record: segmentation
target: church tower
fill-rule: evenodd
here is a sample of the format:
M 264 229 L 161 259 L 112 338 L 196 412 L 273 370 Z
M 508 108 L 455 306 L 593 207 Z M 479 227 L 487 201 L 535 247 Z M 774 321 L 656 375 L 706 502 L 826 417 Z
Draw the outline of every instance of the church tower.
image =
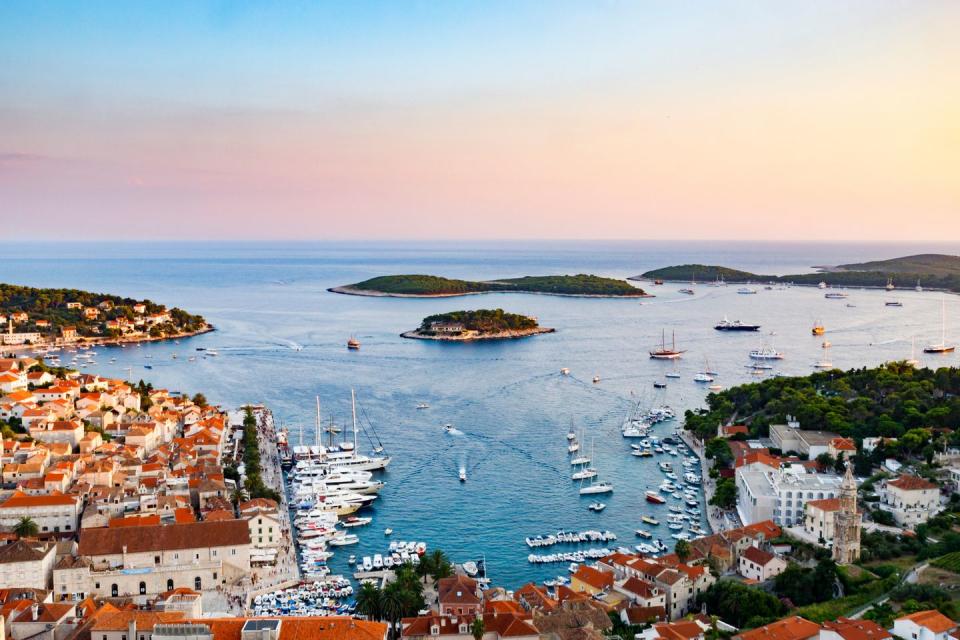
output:
M 849 564 L 854 562 L 860 557 L 860 538 L 862 517 L 857 508 L 857 485 L 852 473 L 852 465 L 848 463 L 840 489 L 840 501 L 839 510 L 835 512 L 834 531 L 834 541 L 832 557 L 839 564 Z

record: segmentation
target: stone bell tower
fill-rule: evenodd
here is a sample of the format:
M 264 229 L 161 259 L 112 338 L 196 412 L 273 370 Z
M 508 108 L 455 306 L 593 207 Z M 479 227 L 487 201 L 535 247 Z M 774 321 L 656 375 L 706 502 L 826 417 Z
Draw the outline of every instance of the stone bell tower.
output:
M 834 532 L 834 541 L 832 557 L 839 564 L 849 564 L 854 562 L 860 557 L 860 538 L 862 517 L 857 508 L 857 489 L 856 482 L 852 474 L 852 465 L 848 463 L 840 489 L 840 509 L 835 513 Z

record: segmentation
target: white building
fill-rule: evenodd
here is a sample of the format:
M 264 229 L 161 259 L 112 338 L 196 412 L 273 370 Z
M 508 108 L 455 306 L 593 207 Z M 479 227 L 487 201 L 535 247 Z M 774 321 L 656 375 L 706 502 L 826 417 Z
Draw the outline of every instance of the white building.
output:
M 926 521 L 941 509 L 939 486 L 918 476 L 903 475 L 897 478 L 884 482 L 878 492 L 881 498 L 880 508 L 891 513 L 899 525 L 906 527 L 911 527 Z
M 764 582 L 784 572 L 787 567 L 787 563 L 783 558 L 755 547 L 751 546 L 740 555 L 738 569 L 738 573 L 745 578 L 759 582 Z
M 52 543 L 18 540 L 10 544 L 0 546 L 0 585 L 11 587 L 19 587 L 48 590 L 52 583 L 52 574 L 56 553 L 56 545 Z
M 769 430 L 770 437 L 775 447 L 780 448 L 785 453 L 792 451 L 802 454 L 807 454 L 811 461 L 821 454 L 829 451 L 831 441 L 839 437 L 836 433 L 800 429 L 800 423 L 794 419 L 788 416 L 788 423 L 784 425 L 770 425 Z
M 0 526 L 8 530 L 13 529 L 22 518 L 31 518 L 38 526 L 41 533 L 64 532 L 77 532 L 81 507 L 80 503 L 74 496 L 64 495 L 57 492 L 46 495 L 28 495 L 18 489 L 4 502 L 0 506 Z
M 801 465 L 792 465 L 778 469 L 772 469 L 763 465 L 748 465 L 736 469 L 736 481 L 738 492 L 738 512 L 744 525 L 770 519 L 780 526 L 790 526 L 803 523 L 805 502 L 812 500 L 820 500 L 837 497 L 842 479 L 835 475 L 810 473 Z
M 950 640 L 951 634 L 957 627 L 957 623 L 935 610 L 926 610 L 898 618 L 894 622 L 893 634 L 903 640 Z

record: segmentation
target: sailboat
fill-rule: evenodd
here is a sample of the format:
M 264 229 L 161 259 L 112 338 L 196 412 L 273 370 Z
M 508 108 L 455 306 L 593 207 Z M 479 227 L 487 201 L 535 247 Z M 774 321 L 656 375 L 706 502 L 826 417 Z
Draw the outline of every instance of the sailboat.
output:
M 675 332 L 673 332 L 672 348 L 666 348 L 665 339 L 665 331 L 662 331 L 662 337 L 660 347 L 648 353 L 652 359 L 678 359 L 685 351 L 676 349 Z
M 915 337 L 911 337 L 911 355 L 909 359 L 905 361 L 905 364 L 912 367 L 917 367 L 921 364 L 915 357 Z
M 822 349 L 823 355 L 821 359 L 816 362 L 813 366 L 818 369 L 824 369 L 824 370 L 833 368 L 833 364 L 829 357 L 830 346 L 825 344 Z
M 891 291 L 895 289 L 895 288 L 892 277 L 889 277 L 886 285 L 885 288 L 887 291 Z
M 613 487 L 612 483 L 605 481 L 594 483 L 594 476 L 589 478 L 590 483 L 585 486 L 584 487 L 582 479 L 579 491 L 579 495 L 584 495 L 610 493 L 613 491 Z M 594 447 L 592 441 L 591 448 L 592 456 Z
M 712 372 L 710 370 L 709 363 L 705 357 L 705 365 L 703 370 L 695 374 L 693 378 L 695 382 L 702 383 L 706 383 L 713 382 L 714 380 Z
M 955 345 L 947 345 L 945 341 L 945 301 L 942 297 L 941 302 L 941 339 L 939 343 L 931 344 L 923 348 L 924 353 L 941 354 L 955 351 Z
M 918 292 L 922 292 L 923 290 L 923 288 L 920 283 L 920 278 L 918 278 L 917 283 L 915 289 Z
M 675 358 L 674 362 L 674 366 L 673 371 L 667 373 L 664 375 L 668 378 L 679 379 L 681 376 L 678 370 L 677 362 Z

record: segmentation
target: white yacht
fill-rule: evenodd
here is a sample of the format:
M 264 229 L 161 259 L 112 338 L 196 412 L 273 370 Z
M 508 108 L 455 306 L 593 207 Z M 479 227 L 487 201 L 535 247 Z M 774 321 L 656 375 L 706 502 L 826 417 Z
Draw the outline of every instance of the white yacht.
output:
M 783 353 L 778 351 L 772 347 L 768 346 L 766 346 L 749 351 L 749 356 L 751 359 L 758 360 L 783 359 L 784 357 Z
M 582 487 L 578 490 L 580 495 L 588 495 L 597 494 L 612 493 L 614 489 L 613 484 L 607 481 L 602 481 L 597 483 L 592 483 Z

